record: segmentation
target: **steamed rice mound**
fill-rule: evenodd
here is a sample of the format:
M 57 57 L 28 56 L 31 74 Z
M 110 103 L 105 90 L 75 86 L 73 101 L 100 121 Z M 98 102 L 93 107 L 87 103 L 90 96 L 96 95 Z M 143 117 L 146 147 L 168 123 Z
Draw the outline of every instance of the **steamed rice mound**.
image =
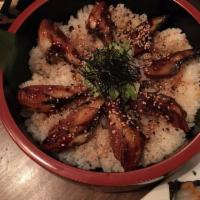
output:
M 186 119 L 190 126 L 194 125 L 195 116 L 197 112 L 197 111 L 200 107 L 200 92 L 199 88 L 200 68 L 200 60 L 198 57 L 197 59 L 193 60 L 188 63 L 186 63 L 181 72 L 172 80 L 172 78 L 162 82 L 161 84 L 163 87 L 163 93 L 169 96 L 173 96 L 177 102 L 187 113 L 187 119 Z
M 154 38 L 154 49 L 153 55 L 154 59 L 157 59 L 168 55 L 176 52 L 185 50 L 190 49 L 192 49 L 192 47 L 189 43 L 186 37 L 186 34 L 182 32 L 182 30 L 178 28 L 169 28 L 165 30 L 156 34 Z
M 76 85 L 77 83 L 74 79 L 74 74 L 72 69 L 73 69 L 71 65 L 65 62 L 61 62 L 55 65 L 56 64 L 51 65 L 46 62 L 45 56 L 43 52 L 38 48 L 40 47 L 36 47 L 31 50 L 30 55 L 29 63 L 31 72 L 32 72 L 32 79 L 20 85 L 20 87 L 25 87 L 31 85 L 61 85 L 65 86 Z
M 106 172 L 123 172 L 124 170 L 119 161 L 114 156 L 109 141 L 109 131 L 103 128 L 100 123 L 94 136 L 90 141 L 82 145 L 61 153 L 58 156 L 61 161 L 82 169 L 91 170 L 98 168 L 102 168 Z M 180 129 L 176 129 L 162 118 L 143 117 L 142 123 L 143 132 L 147 138 L 141 161 L 141 166 L 146 166 L 160 161 L 169 156 L 185 143 L 185 133 Z M 172 96 L 179 103 L 188 114 L 187 121 L 190 125 L 194 124 L 194 118 L 197 111 L 200 107 L 200 94 L 199 90 L 200 72 L 200 60 L 187 63 L 181 72 L 181 75 L 177 75 L 179 81 L 173 81 L 173 78 L 159 83 L 163 86 L 163 90 L 157 92 Z M 30 85 L 44 85 L 48 84 L 55 85 L 63 85 L 68 86 L 76 84 L 71 64 L 62 62 L 56 65 L 49 65 L 46 61 L 45 57 L 38 47 L 34 47 L 30 53 L 30 58 L 29 63 L 32 74 L 32 79 L 22 84 L 20 87 L 24 87 Z M 85 24 L 92 9 L 92 4 L 78 11 L 77 16 L 71 16 L 67 25 L 59 25 L 62 30 L 71 40 L 78 49 L 78 51 L 85 51 L 85 55 L 88 50 L 92 51 L 97 48 L 101 48 L 103 45 L 99 39 L 88 34 Z M 192 48 L 182 30 L 178 28 L 170 28 L 161 32 L 157 32 L 153 42 L 156 51 L 151 55 L 146 55 L 140 58 L 139 62 L 145 62 L 148 60 L 150 64 L 152 59 L 158 59 L 172 53 Z M 141 15 L 133 13 L 122 4 L 118 4 L 116 7 L 110 6 L 111 17 L 117 28 L 115 35 L 115 39 L 122 40 L 127 39 L 127 35 L 123 34 L 123 30 L 133 29 L 148 18 L 145 14 Z M 49 116 L 39 113 L 34 113 L 25 123 L 28 131 L 36 141 L 42 142 L 47 136 L 50 129 L 62 119 L 68 115 L 68 110 L 58 114 L 53 114 Z M 176 90 L 171 90 L 173 85 Z M 121 33 L 119 38 L 119 33 Z
M 75 148 L 68 151 L 60 154 L 59 157 L 63 162 L 66 162 L 78 167 L 81 168 L 89 170 L 90 169 L 101 168 L 106 172 L 123 172 L 124 170 L 119 161 L 115 158 L 110 145 L 109 140 L 109 132 L 107 129 L 103 129 L 101 125 L 99 125 L 96 132 L 94 137 L 88 142 L 84 144 L 79 147 L 75 147 Z
M 142 161 L 141 161 L 143 166 L 148 166 L 149 164 L 156 163 L 164 159 L 165 157 L 170 155 L 179 147 L 186 141 L 185 134 L 183 130 L 176 128 L 175 128 L 170 124 L 163 118 L 159 118 L 143 117 L 142 120 L 143 133 L 144 133 L 147 139 L 144 149 L 143 155 L 142 157 Z
M 86 22 L 93 7 L 93 5 L 89 5 L 87 6 L 86 6 L 82 9 L 78 11 L 77 16 L 78 17 L 71 16 L 68 22 L 68 25 L 60 26 L 61 30 L 70 38 L 77 50 L 83 54 L 83 55 L 87 56 L 88 52 L 88 50 L 91 51 L 93 51 L 98 48 L 102 48 L 103 46 L 103 44 L 100 39 L 89 34 L 88 33 L 86 26 Z

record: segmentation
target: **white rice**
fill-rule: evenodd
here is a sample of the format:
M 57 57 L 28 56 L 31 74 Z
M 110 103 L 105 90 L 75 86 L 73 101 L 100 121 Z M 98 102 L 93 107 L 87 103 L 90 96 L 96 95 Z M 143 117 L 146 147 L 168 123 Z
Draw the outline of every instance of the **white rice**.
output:
M 86 27 L 86 23 L 90 13 L 93 7 L 93 5 L 87 5 L 89 6 L 84 6 L 83 9 L 79 10 L 76 17 L 72 16 L 70 18 L 68 22 L 68 25 L 60 26 L 61 30 L 69 37 L 76 47 L 76 49 L 82 53 L 82 54 L 86 55 L 91 51 L 95 50 L 97 48 L 102 48 L 103 46 L 103 42 L 102 44 L 101 40 L 96 37 L 93 37 L 90 33 L 89 35 Z M 72 29 L 72 31 L 69 30 Z
M 28 81 L 20 85 L 22 86 L 19 87 L 23 87 L 31 85 L 59 85 L 68 86 L 77 84 L 73 77 L 72 69 L 73 69 L 71 65 L 65 62 L 61 62 L 55 65 L 51 65 L 47 63 L 44 55 L 40 49 L 38 48 L 40 47 L 36 47 L 31 50 L 30 55 L 29 63 L 31 72 L 33 73 L 32 76 L 31 80 Z
M 154 118 L 144 116 L 142 120 L 143 133 L 147 134 L 150 138 L 146 141 L 145 148 L 143 154 L 142 163 L 144 167 L 150 164 L 158 162 L 162 160 L 166 157 L 170 155 L 174 152 L 184 143 L 185 139 L 185 133 L 179 129 L 175 129 L 172 125 L 168 123 L 163 119 L 158 120 Z M 167 79 L 161 83 L 162 89 L 160 93 L 173 97 L 186 112 L 187 116 L 186 120 L 191 128 L 194 124 L 195 116 L 197 111 L 200 107 L 200 90 L 199 86 L 200 76 L 200 62 L 196 60 L 188 63 L 184 68 L 180 74 L 170 79 Z M 171 88 L 174 87 L 174 89 Z
M 50 116 L 47 115 L 42 113 L 34 113 L 31 117 L 31 118 L 25 121 L 25 124 L 27 127 L 28 132 L 32 133 L 33 138 L 38 141 L 41 142 L 45 139 L 48 135 L 49 130 L 55 125 L 62 119 L 66 117 L 68 115 L 68 111 L 67 110 L 58 114 L 53 114 Z
M 150 53 L 146 53 L 141 56 L 138 61 L 140 66 L 141 65 L 144 66 L 144 65 L 148 66 L 152 64 L 152 60 L 157 60 L 163 57 L 165 57 L 176 52 L 185 50 L 192 49 L 192 47 L 189 43 L 186 36 L 182 31 L 180 28 L 169 28 L 160 32 L 158 31 L 155 35 L 153 39 L 153 49 L 155 50 Z
M 143 131 L 147 137 L 148 138 L 145 145 L 142 160 L 142 164 L 144 167 L 150 164 L 159 162 L 176 151 L 178 147 L 180 147 L 185 141 L 185 134 L 183 130 L 174 128 L 174 127 L 163 118 L 155 119 L 157 118 L 143 117 L 142 123 Z
M 59 158 L 64 162 L 71 164 L 80 168 L 86 169 L 88 170 L 90 169 L 101 168 L 106 172 L 123 172 L 124 170 L 119 161 L 115 158 L 110 145 L 109 140 L 109 132 L 107 129 L 103 129 L 100 124 L 96 132 L 94 137 L 87 143 L 63 153 L 59 154 Z
M 162 94 L 163 93 L 174 98 L 179 105 L 185 110 L 187 114 L 187 118 L 186 119 L 190 126 L 194 125 L 195 116 L 197 111 L 200 107 L 200 87 L 199 83 L 200 79 L 200 59 L 196 59 L 196 60 L 191 61 L 186 64 L 185 65 L 180 73 L 175 77 L 162 82 L 163 88 Z
M 166 56 L 166 55 L 174 53 L 178 51 L 184 51 L 182 50 L 192 49 L 192 47 L 189 43 L 186 37 L 185 33 L 183 33 L 181 29 L 177 28 L 169 28 L 161 32 L 158 32 L 154 38 L 153 44 L 154 42 L 154 53 L 153 55 L 154 59 Z
M 133 13 L 130 9 L 126 8 L 124 4 L 118 4 L 116 7 L 112 6 L 110 6 L 111 20 L 115 23 L 116 29 L 115 33 L 114 34 L 116 40 L 128 40 L 127 34 L 124 33 L 125 29 L 128 32 L 134 30 L 138 25 L 147 20 L 147 18 L 146 14 L 143 14 L 141 15 Z
M 103 129 L 100 124 L 94 136 L 89 142 L 71 149 L 58 155 L 60 160 L 64 162 L 83 169 L 90 169 L 101 168 L 106 172 L 123 172 L 124 170 L 119 161 L 114 156 L 109 141 L 109 133 L 107 129 Z M 176 129 L 162 118 L 157 119 L 144 117 L 143 124 L 143 131 L 148 138 L 144 150 L 141 162 L 143 166 L 158 162 L 175 152 L 185 141 L 185 134 L 181 129 Z M 30 53 L 30 58 L 29 62 L 32 73 L 32 79 L 22 84 L 21 87 L 29 85 L 45 84 L 58 85 L 71 85 L 76 83 L 73 78 L 73 73 L 71 72 L 72 66 L 64 62 L 56 65 L 49 65 L 46 61 L 43 54 L 37 46 Z M 187 120 L 190 124 L 194 123 L 194 117 L 197 111 L 200 107 L 200 94 L 199 90 L 200 70 L 200 62 L 192 62 L 183 69 L 181 80 L 176 83 L 176 89 L 175 93 L 171 93 L 170 87 L 166 87 L 165 94 L 174 96 L 176 100 L 188 114 Z M 95 38 L 87 33 L 86 22 L 92 7 L 90 4 L 78 12 L 77 17 L 71 17 L 67 25 L 60 25 L 60 27 L 66 35 L 68 35 L 80 52 L 85 47 L 84 51 L 91 50 L 102 47 L 102 43 L 99 39 Z M 154 60 L 174 52 L 192 48 L 187 39 L 185 34 L 178 28 L 171 28 L 158 33 L 154 39 L 154 46 L 156 50 L 153 55 Z M 50 129 L 68 114 L 68 111 L 62 113 L 49 116 L 42 114 L 35 113 L 27 120 L 25 124 L 28 130 L 37 141 L 42 142 L 46 137 Z M 117 32 L 122 33 L 125 28 L 133 29 L 148 18 L 145 14 L 142 15 L 134 14 L 121 3 L 115 7 L 111 6 L 110 9 L 112 19 L 117 27 Z M 70 32 L 70 27 L 74 28 Z M 153 59 L 151 54 L 150 59 Z M 165 85 L 170 85 L 170 82 Z M 116 38 L 118 37 L 116 33 Z

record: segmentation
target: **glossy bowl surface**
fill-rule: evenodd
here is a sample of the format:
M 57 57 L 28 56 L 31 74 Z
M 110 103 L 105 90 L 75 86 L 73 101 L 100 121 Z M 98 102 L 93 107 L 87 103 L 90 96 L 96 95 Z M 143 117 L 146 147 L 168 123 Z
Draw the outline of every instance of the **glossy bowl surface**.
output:
M 37 145 L 23 129 L 18 113 L 19 113 L 19 106 L 16 99 L 17 85 L 30 77 L 30 74 L 27 69 L 28 64 L 28 53 L 32 46 L 36 44 L 37 33 L 38 25 L 42 18 L 48 18 L 57 21 L 64 21 L 69 18 L 70 15 L 73 14 L 84 5 L 95 1 L 85 0 L 78 1 L 68 0 L 69 1 L 61 0 L 58 1 L 54 0 L 49 1 L 45 0 L 36 0 L 33 4 L 26 9 L 14 22 L 9 29 L 10 32 L 16 33 L 24 38 L 28 41 L 24 48 L 26 49 L 25 56 L 19 49 L 15 61 L 11 67 L 3 72 L 0 72 L 0 116 L 9 134 L 20 148 L 30 157 L 43 167 L 52 172 L 63 177 L 91 185 L 112 186 L 123 186 L 139 184 L 156 179 L 176 169 L 182 165 L 194 155 L 200 151 L 200 133 L 187 145 L 175 154 L 167 159 L 159 163 L 146 168 L 124 173 L 107 173 L 87 171 L 76 168 L 62 163 L 41 151 Z M 170 19 L 168 20 L 167 27 L 180 27 L 187 35 L 190 42 L 196 49 L 200 49 L 200 42 L 199 37 L 200 33 L 200 29 L 199 25 L 200 21 L 200 12 L 185 0 L 178 0 L 174 1 L 168 0 L 163 1 L 157 0 L 147 1 L 149 0 L 126 0 L 124 1 L 118 1 L 126 4 L 137 13 L 146 13 L 150 17 L 166 14 L 170 14 Z

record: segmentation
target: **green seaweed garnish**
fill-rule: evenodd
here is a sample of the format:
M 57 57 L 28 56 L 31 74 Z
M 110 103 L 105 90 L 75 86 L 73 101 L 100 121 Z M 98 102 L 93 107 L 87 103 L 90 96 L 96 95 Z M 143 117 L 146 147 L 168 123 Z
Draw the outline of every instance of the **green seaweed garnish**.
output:
M 118 98 L 122 98 L 125 102 L 130 99 L 135 100 L 137 97 L 137 90 L 134 84 L 139 78 L 139 71 L 137 66 L 133 60 L 130 55 L 130 48 L 127 42 L 121 43 L 113 42 L 104 48 L 95 50 L 91 58 L 87 60 L 85 65 L 82 70 L 82 73 L 86 80 L 87 87 L 88 85 L 95 94 L 101 94 L 105 98 L 109 98 L 114 100 Z

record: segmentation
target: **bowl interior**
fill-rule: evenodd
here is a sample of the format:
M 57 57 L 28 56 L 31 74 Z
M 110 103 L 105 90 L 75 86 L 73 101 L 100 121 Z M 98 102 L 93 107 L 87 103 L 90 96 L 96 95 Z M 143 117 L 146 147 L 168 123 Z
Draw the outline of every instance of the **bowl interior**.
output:
M 65 22 L 69 19 L 70 15 L 74 15 L 77 11 L 79 9 L 85 5 L 96 2 L 95 1 L 87 0 L 73 1 L 75 0 L 59 0 L 59 4 L 57 0 L 52 0 L 42 6 L 29 17 L 17 32 L 18 38 L 16 41 L 16 45 L 18 49 L 12 63 L 9 68 L 5 69 L 5 77 L 4 81 L 5 93 L 9 108 L 13 117 L 15 121 L 30 140 L 32 140 L 21 125 L 23 120 L 18 114 L 20 110 L 20 107 L 18 103 L 16 98 L 17 90 L 18 85 L 29 78 L 31 74 L 28 69 L 29 52 L 32 47 L 36 45 L 37 39 L 37 32 L 40 21 L 45 18 L 60 22 Z M 110 1 L 111 4 L 123 3 L 127 5 L 127 7 L 134 11 L 136 13 L 146 13 L 150 19 L 151 17 L 168 14 L 169 18 L 167 22 L 161 29 L 168 27 L 179 27 L 186 33 L 187 37 L 192 45 L 196 49 L 200 49 L 200 42 L 199 37 L 200 33 L 200 29 L 199 25 L 187 12 L 174 2 L 170 0 L 161 1 L 159 0 L 150 0 L 152 1 L 144 0 L 126 0 L 122 1 Z

